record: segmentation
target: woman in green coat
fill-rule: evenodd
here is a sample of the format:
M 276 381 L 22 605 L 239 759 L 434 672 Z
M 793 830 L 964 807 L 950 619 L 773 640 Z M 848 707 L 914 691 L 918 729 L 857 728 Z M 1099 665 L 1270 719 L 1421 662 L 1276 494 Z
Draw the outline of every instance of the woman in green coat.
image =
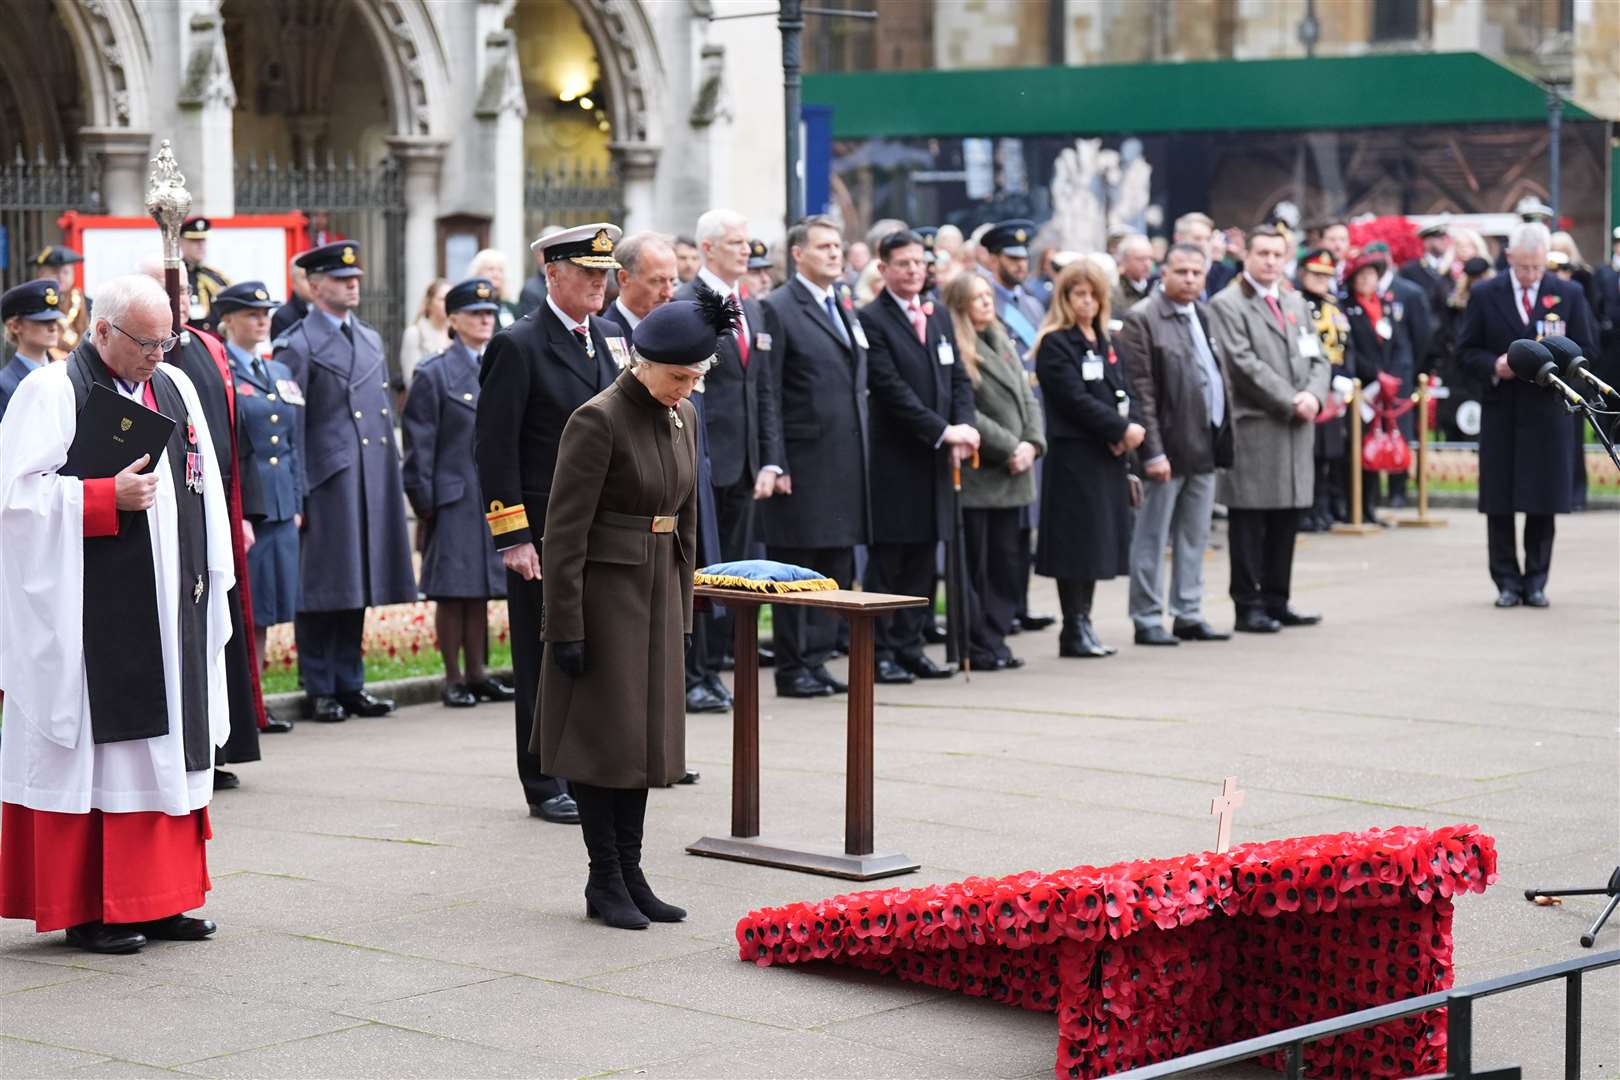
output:
M 567 779 L 578 808 L 590 863 L 586 914 L 626 930 L 682 920 L 686 911 L 657 899 L 639 866 L 648 787 L 670 785 L 684 776 L 684 635 L 690 635 L 697 517 L 696 414 L 688 398 L 715 356 L 718 337 L 736 322 L 737 305 L 704 290 L 699 301 L 672 302 L 655 309 L 633 331 L 631 361 L 613 383 L 573 413 L 562 433 L 542 544 L 545 650 L 538 721 L 531 746 L 547 774 Z
M 973 593 L 969 634 L 971 665 L 976 672 L 1023 667 L 1023 661 L 1012 655 L 1005 642 L 1023 586 L 1022 547 L 1019 540 L 1020 508 L 1032 506 L 1038 497 L 1033 463 L 1046 449 L 1042 412 L 1015 350 L 996 317 L 994 296 L 988 281 L 977 273 L 958 274 L 945 288 L 944 301 L 952 316 L 959 355 L 973 385 L 981 440 L 979 468 L 963 470 L 962 499 L 967 561 Z

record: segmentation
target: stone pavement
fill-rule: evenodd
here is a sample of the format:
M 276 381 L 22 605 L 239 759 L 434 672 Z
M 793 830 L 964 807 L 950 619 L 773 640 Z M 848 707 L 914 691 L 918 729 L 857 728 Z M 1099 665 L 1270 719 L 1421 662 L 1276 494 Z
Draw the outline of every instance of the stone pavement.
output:
M 684 844 L 729 823 L 729 717 L 692 717 L 688 745 L 701 785 L 653 792 L 648 817 L 647 868 L 660 893 L 693 911 L 688 923 L 628 934 L 583 919 L 584 854 L 576 831 L 526 818 L 511 767 L 511 712 L 493 705 L 461 712 L 428 707 L 265 739 L 266 762 L 241 768 L 244 787 L 215 798 L 210 915 L 222 929 L 208 944 L 154 944 L 136 957 L 91 957 L 16 922 L 0 925 L 0 1075 L 20 1076 L 649 1077 L 1050 1077 L 1057 1043 L 1054 1017 L 838 970 L 761 969 L 737 961 L 732 926 L 751 907 L 849 891 L 844 882 L 685 856 Z M 917 857 L 925 868 L 899 885 L 1202 850 L 1215 840 L 1208 802 L 1228 773 L 1247 790 L 1236 841 L 1401 824 L 1480 823 L 1499 840 L 1502 879 L 1488 894 L 1459 900 L 1455 929 L 1459 984 L 1572 957 L 1599 901 L 1536 909 L 1520 898 L 1526 884 L 1604 882 L 1617 860 L 1620 516 L 1601 514 L 1561 518 L 1550 610 L 1492 610 L 1481 517 L 1460 511 L 1446 530 L 1400 530 L 1369 537 L 1302 537 L 1295 575 L 1298 603 L 1327 612 L 1325 625 L 1272 637 L 1150 651 L 1130 645 L 1122 580 L 1099 588 L 1099 631 L 1122 651 L 1110 661 L 1058 661 L 1053 631 L 1013 639 L 1028 669 L 877 693 L 877 845 Z M 779 702 L 766 691 L 762 721 L 763 823 L 766 833 L 839 843 L 845 742 L 842 702 Z M 1552 985 L 1480 1003 L 1476 1065 L 1522 1064 L 1527 1077 L 1555 1075 L 1561 1058 L 1562 989 Z M 1612 1075 L 1620 1065 L 1620 974 L 1612 969 L 1588 980 L 1585 1076 Z M 1224 552 L 1210 558 L 1210 617 L 1229 625 Z M 1055 605 L 1051 584 L 1038 578 L 1037 608 Z M 1620 945 L 1620 925 L 1610 926 L 1599 947 Z

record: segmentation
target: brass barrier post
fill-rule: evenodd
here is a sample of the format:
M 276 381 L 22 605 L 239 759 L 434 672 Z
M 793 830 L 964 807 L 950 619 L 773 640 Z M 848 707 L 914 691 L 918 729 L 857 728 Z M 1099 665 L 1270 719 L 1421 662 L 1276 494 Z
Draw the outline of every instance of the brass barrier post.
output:
M 1335 523 L 1332 529 L 1334 533 L 1349 535 L 1363 535 L 1380 531 L 1378 526 L 1363 521 L 1362 425 L 1361 412 L 1362 390 L 1359 381 L 1352 379 L 1352 389 L 1347 405 L 1349 416 L 1350 493 L 1350 521 L 1346 523 Z
M 1428 374 L 1419 374 L 1416 396 L 1418 443 L 1416 462 L 1417 470 L 1417 513 L 1415 517 L 1402 517 L 1397 523 L 1403 527 L 1433 528 L 1448 526 L 1448 520 L 1430 517 L 1428 511 L 1428 484 L 1427 455 L 1430 436 L 1428 421 L 1430 394 L 1430 378 Z

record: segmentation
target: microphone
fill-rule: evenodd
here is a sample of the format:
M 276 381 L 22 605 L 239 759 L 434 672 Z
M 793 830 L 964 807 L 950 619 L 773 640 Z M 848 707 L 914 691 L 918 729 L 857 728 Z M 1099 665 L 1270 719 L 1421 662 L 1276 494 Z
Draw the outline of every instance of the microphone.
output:
M 1507 364 L 1518 379 L 1546 387 L 1550 386 L 1560 390 L 1571 406 L 1579 407 L 1586 404 L 1582 397 L 1556 374 L 1557 364 L 1551 352 L 1543 343 L 1528 339 L 1519 339 L 1510 345 L 1507 355 Z
M 1563 373 L 1566 380 L 1574 384 L 1579 379 L 1584 379 L 1592 385 L 1602 394 L 1611 397 L 1620 397 L 1613 388 L 1597 375 L 1590 371 L 1579 345 L 1565 336 L 1556 336 L 1543 339 L 1542 343 L 1559 363 L 1563 364 Z

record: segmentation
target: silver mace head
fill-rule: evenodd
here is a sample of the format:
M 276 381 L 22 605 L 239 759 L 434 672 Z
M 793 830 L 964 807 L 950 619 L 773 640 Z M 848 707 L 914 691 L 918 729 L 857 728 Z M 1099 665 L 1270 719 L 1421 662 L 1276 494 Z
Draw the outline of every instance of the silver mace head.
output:
M 182 226 L 191 208 L 191 197 L 172 151 L 170 140 L 161 141 L 148 178 L 146 208 L 157 224 L 162 235 L 165 264 L 178 267 L 181 263 L 179 243 Z

